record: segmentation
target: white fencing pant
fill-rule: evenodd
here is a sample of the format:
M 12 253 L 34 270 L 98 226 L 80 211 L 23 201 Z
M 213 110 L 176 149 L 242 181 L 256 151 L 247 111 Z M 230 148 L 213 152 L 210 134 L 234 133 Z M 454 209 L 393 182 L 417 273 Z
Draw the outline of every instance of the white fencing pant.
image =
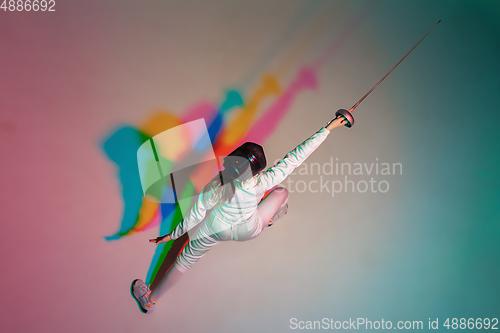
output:
M 258 223 L 254 225 L 241 224 L 235 225 L 229 225 L 227 229 L 222 232 L 213 233 L 209 223 L 204 222 L 193 239 L 189 241 L 177 258 L 174 264 L 151 293 L 151 300 L 157 301 L 164 293 L 177 283 L 184 273 L 191 267 L 214 246 L 222 241 L 234 240 L 239 241 L 244 241 L 252 239 L 258 236 L 268 224 L 272 221 L 273 223 L 287 212 L 288 190 L 283 187 L 276 187 L 257 205 L 257 219 Z

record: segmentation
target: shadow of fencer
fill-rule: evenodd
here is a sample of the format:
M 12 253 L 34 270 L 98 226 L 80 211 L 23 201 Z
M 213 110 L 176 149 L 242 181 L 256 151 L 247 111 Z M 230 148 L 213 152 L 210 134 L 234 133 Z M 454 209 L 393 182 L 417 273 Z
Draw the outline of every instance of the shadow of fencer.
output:
M 112 235 L 104 236 L 107 241 L 117 240 L 131 232 L 138 222 L 140 209 L 143 204 L 143 195 L 141 183 L 138 171 L 137 151 L 144 142 L 150 139 L 148 135 L 137 129 L 131 126 L 124 126 L 117 129 L 100 143 L 103 150 L 110 160 L 114 162 L 118 170 L 117 174 L 121 187 L 123 203 L 123 209 L 120 226 L 118 231 Z

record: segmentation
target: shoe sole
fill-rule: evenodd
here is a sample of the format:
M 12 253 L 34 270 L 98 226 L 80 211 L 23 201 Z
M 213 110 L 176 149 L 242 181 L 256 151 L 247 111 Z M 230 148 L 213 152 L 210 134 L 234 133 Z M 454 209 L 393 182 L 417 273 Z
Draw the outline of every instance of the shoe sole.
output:
M 132 296 L 136 302 L 138 306 L 141 311 L 142 312 L 146 314 L 148 313 L 148 311 L 142 308 L 141 304 L 134 294 L 133 290 L 134 284 L 140 279 L 136 279 L 132 282 L 130 290 Z
M 271 222 L 266 225 L 266 227 L 270 227 L 274 225 L 275 221 L 287 214 L 288 208 L 288 204 L 284 204 L 286 205 L 285 207 L 287 208 L 284 208 L 284 214 L 281 215 L 281 213 L 283 213 L 282 211 L 275 220 L 274 217 L 272 217 L 274 218 L 270 220 L 273 222 Z

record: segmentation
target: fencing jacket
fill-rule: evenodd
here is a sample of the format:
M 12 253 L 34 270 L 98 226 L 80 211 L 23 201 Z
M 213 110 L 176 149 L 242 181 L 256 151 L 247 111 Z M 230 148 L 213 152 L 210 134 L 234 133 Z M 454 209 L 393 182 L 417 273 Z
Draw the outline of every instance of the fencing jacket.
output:
M 224 239 L 229 236 L 224 236 L 227 230 L 231 230 L 236 226 L 240 227 L 237 235 L 233 232 L 231 237 L 235 240 L 249 239 L 257 236 L 262 230 L 255 229 L 258 222 L 257 206 L 267 191 L 279 184 L 312 154 L 326 139 L 330 132 L 327 128 L 322 128 L 287 154 L 272 167 L 260 172 L 245 182 L 234 181 L 235 189 L 233 198 L 228 202 L 221 202 L 222 190 L 218 175 L 202 189 L 196 201 L 179 225 L 170 234 L 171 239 L 177 239 L 203 221 L 209 210 L 209 228 L 212 233 Z

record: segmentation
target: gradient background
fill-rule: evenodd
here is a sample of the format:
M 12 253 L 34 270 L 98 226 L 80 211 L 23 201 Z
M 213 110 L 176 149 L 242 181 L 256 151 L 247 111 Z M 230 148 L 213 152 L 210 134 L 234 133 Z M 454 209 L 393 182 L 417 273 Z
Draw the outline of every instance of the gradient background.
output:
M 2 332 L 290 332 L 289 318 L 304 320 L 367 318 L 371 320 L 422 320 L 426 326 L 429 319 L 500 317 L 500 153 L 500 93 L 500 2 L 494 1 L 383 1 L 373 4 L 362 2 L 264 0 L 242 1 L 125 1 L 56 1 L 56 12 L 21 13 L 0 11 L 0 139 L 1 165 L 0 202 L 2 214 L 0 315 Z M 102 150 L 102 141 L 118 127 L 140 127 L 154 112 L 165 111 L 181 116 L 189 107 L 203 101 L 219 103 L 226 90 L 239 85 L 249 95 L 261 76 L 283 65 L 320 16 L 338 4 L 335 14 L 293 61 L 287 73 L 278 79 L 284 87 L 301 66 L 314 62 L 340 35 L 345 37 L 318 72 L 318 88 L 298 94 L 279 127 L 264 144 L 269 162 L 280 158 L 330 120 L 338 108 L 349 108 L 378 81 L 440 18 L 442 22 L 388 78 L 355 110 L 356 124 L 352 129 L 336 129 L 307 162 L 326 163 L 338 157 L 340 162 L 403 163 L 403 175 L 376 177 L 391 184 L 388 193 L 290 193 L 288 216 L 251 242 L 221 244 L 208 253 L 157 305 L 154 315 L 142 315 L 129 293 L 130 281 L 146 277 L 155 249 L 147 240 L 158 235 L 158 227 L 113 241 L 104 239 L 119 227 L 124 207 L 116 166 Z M 293 175 L 291 180 L 319 181 L 319 175 Z M 362 20 L 359 13 L 368 8 Z

